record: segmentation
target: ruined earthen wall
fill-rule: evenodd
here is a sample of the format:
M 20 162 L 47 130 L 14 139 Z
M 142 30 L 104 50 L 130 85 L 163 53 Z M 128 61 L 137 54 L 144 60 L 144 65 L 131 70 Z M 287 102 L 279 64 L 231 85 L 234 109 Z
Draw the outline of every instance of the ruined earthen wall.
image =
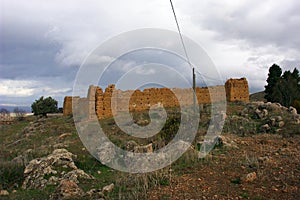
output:
M 115 89 L 115 85 L 110 85 L 103 91 L 99 86 L 90 86 L 88 93 L 87 101 L 89 112 L 88 119 L 95 119 L 96 116 L 100 119 L 111 117 L 114 111 L 119 112 L 123 112 L 129 109 L 132 112 L 138 112 L 148 110 L 154 105 L 162 105 L 166 107 L 178 107 L 180 101 L 182 106 L 193 105 L 193 96 L 192 89 L 184 89 L 176 88 L 172 89 L 166 88 L 154 88 L 144 89 L 143 91 L 137 90 L 130 90 L 124 91 Z M 226 82 L 225 86 L 203 87 L 196 87 L 196 95 L 198 104 L 205 104 L 213 102 L 219 102 L 224 100 L 224 96 L 226 96 L 228 102 L 232 102 L 236 101 L 249 102 L 248 81 L 243 77 L 242 79 L 231 79 Z M 64 115 L 72 114 L 72 97 L 65 97 L 64 106 Z M 173 94 L 176 93 L 177 97 Z
M 249 102 L 249 92 L 248 83 L 245 77 L 240 79 L 230 79 L 226 81 L 225 86 L 226 91 L 227 101 L 232 102 L 240 101 L 245 102 Z
M 66 116 L 71 115 L 73 114 L 72 107 L 72 102 L 77 100 L 81 97 L 77 96 L 75 97 L 67 96 L 64 98 L 63 109 L 63 115 Z
M 64 99 L 63 108 L 63 114 L 64 116 L 71 115 L 72 113 L 72 97 L 68 96 L 67 95 Z

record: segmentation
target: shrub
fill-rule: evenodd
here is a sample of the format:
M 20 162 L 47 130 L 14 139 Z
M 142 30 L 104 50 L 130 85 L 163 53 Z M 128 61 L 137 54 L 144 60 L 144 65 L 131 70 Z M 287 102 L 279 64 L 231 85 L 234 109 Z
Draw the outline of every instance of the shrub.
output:
M 26 111 L 17 107 L 16 107 L 13 112 L 15 113 L 16 117 L 17 120 L 20 121 L 24 120 L 26 113 Z
M 296 108 L 299 115 L 300 111 L 300 100 L 294 100 L 292 104 L 292 107 Z

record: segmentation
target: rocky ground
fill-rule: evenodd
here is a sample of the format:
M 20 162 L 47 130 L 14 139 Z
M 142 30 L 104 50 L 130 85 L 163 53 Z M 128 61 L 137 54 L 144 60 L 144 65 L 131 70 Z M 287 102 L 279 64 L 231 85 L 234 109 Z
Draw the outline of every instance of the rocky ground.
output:
M 226 135 L 222 137 L 234 142 L 235 146 L 225 147 L 219 147 L 214 150 L 211 155 L 201 161 L 197 164 L 183 168 L 179 175 L 174 176 L 168 186 L 159 186 L 152 189 L 149 193 L 149 199 L 230 199 L 299 199 L 300 193 L 300 136 L 296 136 L 289 138 L 284 138 L 279 135 L 265 134 L 243 137 L 238 137 L 235 135 Z
M 90 155 L 82 144 L 77 134 L 72 117 L 55 116 L 46 118 L 28 117 L 25 121 L 17 122 L 11 125 L 0 125 L 0 199 L 300 199 L 300 116 L 294 108 L 285 108 L 278 104 L 259 102 L 246 104 L 228 104 L 226 119 L 222 135 L 216 139 L 218 144 L 210 154 L 202 159 L 198 159 L 198 151 L 210 120 L 209 105 L 205 106 L 202 114 L 197 137 L 192 147 L 178 160 L 170 166 L 156 172 L 145 174 L 130 174 L 115 171 L 103 165 Z M 160 138 L 166 138 L 171 130 L 176 130 L 178 120 L 172 118 L 160 137 L 154 138 L 150 140 L 137 140 L 122 133 L 112 119 L 105 120 L 101 123 L 108 137 L 121 148 L 136 152 L 151 152 L 157 150 L 164 142 Z M 143 118 L 144 114 L 137 114 L 136 123 L 144 125 L 148 123 L 147 118 Z

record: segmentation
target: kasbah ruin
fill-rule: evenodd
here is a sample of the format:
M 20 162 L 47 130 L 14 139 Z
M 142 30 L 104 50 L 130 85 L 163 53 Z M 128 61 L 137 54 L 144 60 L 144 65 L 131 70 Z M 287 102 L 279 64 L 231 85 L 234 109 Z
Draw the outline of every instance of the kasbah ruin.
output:
M 142 91 L 138 90 L 133 91 L 131 90 L 123 91 L 115 89 L 115 85 L 111 84 L 103 91 L 99 86 L 89 86 L 88 93 L 86 98 L 66 96 L 64 99 L 63 112 L 64 116 L 71 115 L 72 113 L 72 100 L 75 104 L 88 106 L 89 112 L 89 119 L 97 117 L 99 119 L 104 119 L 114 116 L 111 108 L 111 104 L 113 96 L 113 92 L 117 92 L 118 100 L 116 112 L 126 111 L 124 104 L 128 106 L 128 93 L 132 93 L 132 94 L 129 100 L 129 112 L 139 112 L 148 110 L 151 106 L 159 104 L 165 107 L 175 107 L 179 106 L 178 100 L 172 91 L 176 91 L 176 93 L 182 94 L 184 105 L 193 105 L 193 99 L 185 95 L 190 89 L 175 88 L 171 89 L 167 88 L 149 88 Z M 224 100 L 225 95 L 228 102 L 249 102 L 249 92 L 248 83 L 246 78 L 239 79 L 230 79 L 226 81 L 225 86 L 200 87 L 196 87 L 196 93 L 198 104 L 207 104 Z

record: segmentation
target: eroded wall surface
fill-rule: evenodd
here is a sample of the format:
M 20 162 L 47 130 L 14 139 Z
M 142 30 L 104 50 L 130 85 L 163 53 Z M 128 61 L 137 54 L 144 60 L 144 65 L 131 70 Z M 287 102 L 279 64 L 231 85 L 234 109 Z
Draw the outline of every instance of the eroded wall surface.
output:
M 249 102 L 249 92 L 248 83 L 246 78 L 242 78 L 240 79 L 230 79 L 226 81 L 225 85 L 226 91 L 227 101 L 232 102 L 240 101 L 243 102 Z
M 88 92 L 87 100 L 88 112 L 88 119 L 96 119 L 94 118 L 102 119 L 107 118 L 118 112 L 124 112 L 129 110 L 131 112 L 137 112 L 149 110 L 151 106 L 157 106 L 172 107 L 193 105 L 193 90 L 189 89 L 173 88 L 174 89 L 164 88 L 154 88 L 144 89 L 143 91 L 137 90 L 130 90 L 124 91 L 116 89 L 114 85 L 110 85 L 103 91 L 99 86 L 90 86 Z M 249 101 L 249 96 L 248 83 L 245 77 L 241 79 L 229 79 L 224 86 L 204 87 L 196 87 L 196 97 L 199 104 L 206 104 L 214 102 L 218 102 L 226 100 L 230 102 L 238 101 L 247 102 Z M 64 102 L 64 115 L 72 114 L 72 99 L 74 102 L 74 98 L 70 97 L 65 97 Z M 77 97 L 75 100 L 78 101 Z

